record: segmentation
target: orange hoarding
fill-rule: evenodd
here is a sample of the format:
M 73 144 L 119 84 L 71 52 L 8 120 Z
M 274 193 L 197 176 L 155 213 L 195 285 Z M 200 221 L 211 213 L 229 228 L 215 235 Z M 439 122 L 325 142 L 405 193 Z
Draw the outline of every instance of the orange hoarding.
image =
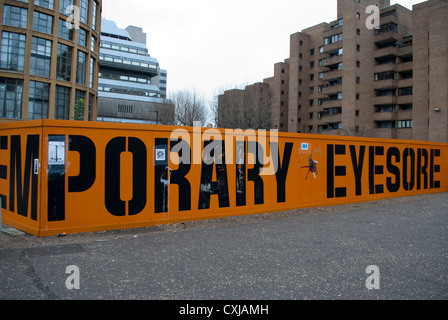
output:
M 44 120 L 0 125 L 0 193 L 4 223 L 38 236 L 151 226 L 177 222 L 270 212 L 300 208 L 361 202 L 403 196 L 448 191 L 448 145 L 422 142 L 280 133 L 275 132 L 214 129 L 195 127 L 181 127 Z

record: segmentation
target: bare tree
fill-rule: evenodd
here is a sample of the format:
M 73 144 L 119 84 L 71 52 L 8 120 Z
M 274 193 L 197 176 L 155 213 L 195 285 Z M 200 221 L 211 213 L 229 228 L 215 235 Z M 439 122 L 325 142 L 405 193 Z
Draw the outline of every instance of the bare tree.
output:
M 174 121 L 176 125 L 185 126 L 193 126 L 195 122 L 200 122 L 202 126 L 207 121 L 207 113 L 205 99 L 201 96 L 195 91 L 183 90 L 185 91 L 178 91 L 171 95 L 170 99 L 174 105 Z
M 158 123 L 164 125 L 175 125 L 175 110 L 173 102 L 167 99 L 163 99 L 163 104 L 158 104 L 156 110 L 157 108 L 158 116 Z
M 257 83 L 249 86 L 246 86 L 244 90 L 238 89 L 228 90 L 226 91 L 218 97 L 218 124 L 220 127 L 229 128 L 252 129 L 256 130 L 263 129 L 270 129 L 271 121 L 271 113 L 272 103 L 270 87 L 267 83 Z

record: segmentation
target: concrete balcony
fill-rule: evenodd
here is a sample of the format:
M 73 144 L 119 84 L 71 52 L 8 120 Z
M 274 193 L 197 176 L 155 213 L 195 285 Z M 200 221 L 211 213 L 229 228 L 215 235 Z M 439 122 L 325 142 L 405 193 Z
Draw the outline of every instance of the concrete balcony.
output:
M 375 81 L 374 84 L 374 89 L 390 89 L 397 88 L 398 80 L 392 79 L 386 79 L 388 80 L 383 80 Z
M 397 97 L 392 95 L 388 96 L 378 96 L 374 97 L 374 105 L 393 105 L 397 104 Z
M 397 119 L 397 113 L 395 112 L 375 112 L 373 116 L 373 120 L 376 121 L 396 121 Z
M 400 40 L 400 37 L 397 32 L 391 31 L 387 31 L 389 32 L 385 32 L 375 35 L 374 38 L 374 42 L 377 44 L 382 44 Z
M 398 25 L 398 16 L 396 14 L 392 14 L 380 18 L 380 24 L 382 25 L 390 23 L 394 23 Z
M 412 104 L 413 102 L 413 95 L 406 95 L 402 96 L 398 96 L 396 102 L 397 100 L 397 104 L 402 105 L 408 104 Z
M 323 88 L 322 93 L 326 95 L 335 94 L 342 91 L 342 84 L 337 84 L 339 85 L 330 86 Z
M 394 139 L 396 136 L 396 129 L 392 128 L 376 128 L 374 132 L 375 132 L 375 137 L 382 139 Z
M 322 80 L 327 81 L 339 78 L 343 77 L 342 76 L 342 70 L 336 70 L 332 71 L 324 72 Z
M 414 86 L 413 85 L 413 80 L 412 78 L 410 79 L 406 79 L 398 80 L 397 86 L 401 88 L 408 87 Z
M 389 63 L 385 64 L 380 64 L 375 66 L 374 69 L 374 73 L 380 73 L 389 71 L 393 71 L 398 72 L 397 69 L 397 64 L 393 63 Z
M 337 65 L 337 64 L 342 62 L 342 55 L 338 55 L 340 56 L 336 56 L 329 58 L 327 58 L 323 60 L 323 65 L 324 67 L 328 67 L 333 65 Z
M 412 45 L 410 45 L 400 46 L 399 44 L 398 49 L 398 56 L 402 56 L 407 57 L 412 55 L 413 51 Z
M 398 48 L 395 46 L 390 46 L 388 47 L 383 48 L 379 49 L 376 49 L 374 52 L 374 58 L 380 58 L 397 56 L 398 54 Z
M 325 45 L 323 48 L 323 52 L 326 53 L 334 52 L 338 50 L 339 48 L 343 47 L 343 41 L 339 41 L 328 45 Z
M 337 122 L 341 122 L 342 120 L 342 113 L 336 114 L 326 114 L 324 111 L 320 119 L 322 124 L 333 123 Z
M 413 69 L 413 63 L 412 61 L 410 62 L 401 63 L 397 64 L 397 72 L 401 72 L 414 70 Z
M 342 99 L 338 99 L 336 100 L 329 100 L 322 103 L 322 108 L 326 109 L 327 108 L 331 108 L 342 107 Z

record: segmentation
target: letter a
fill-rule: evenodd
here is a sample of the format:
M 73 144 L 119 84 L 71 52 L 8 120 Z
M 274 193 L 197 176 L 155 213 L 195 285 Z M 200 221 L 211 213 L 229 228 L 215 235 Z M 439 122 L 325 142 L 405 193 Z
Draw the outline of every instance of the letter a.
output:
M 378 267 L 373 265 L 366 268 L 366 274 L 370 274 L 366 281 L 366 286 L 368 290 L 379 290 L 380 288 L 380 271 Z
M 66 280 L 66 288 L 69 290 L 74 290 L 72 289 L 79 290 L 80 288 L 80 272 L 78 267 L 73 265 L 74 266 L 68 266 L 65 273 L 67 274 L 71 274 Z
M 374 29 L 379 29 L 380 27 L 380 10 L 378 6 L 374 5 L 371 5 L 366 8 L 366 13 L 371 13 L 371 14 L 366 20 L 366 25 L 367 29 L 371 30 Z

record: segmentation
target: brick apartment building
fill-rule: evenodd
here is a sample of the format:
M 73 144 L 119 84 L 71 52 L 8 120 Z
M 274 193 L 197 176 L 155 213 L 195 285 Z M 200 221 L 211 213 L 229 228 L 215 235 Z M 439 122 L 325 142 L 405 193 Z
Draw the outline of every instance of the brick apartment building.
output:
M 337 19 L 329 23 L 321 23 L 290 36 L 290 56 L 283 62 L 275 64 L 273 77 L 263 80 L 262 85 L 247 87 L 244 91 L 256 88 L 269 92 L 269 101 L 271 109 L 270 128 L 285 132 L 311 133 L 444 142 L 448 142 L 448 0 L 429 0 L 416 5 L 410 10 L 398 4 L 390 6 L 390 0 L 337 0 Z M 373 12 L 367 10 L 368 5 L 377 5 L 380 9 L 379 29 L 367 27 L 373 16 Z M 219 114 L 226 114 L 225 102 L 229 95 L 235 96 L 235 90 L 229 90 L 219 97 Z

